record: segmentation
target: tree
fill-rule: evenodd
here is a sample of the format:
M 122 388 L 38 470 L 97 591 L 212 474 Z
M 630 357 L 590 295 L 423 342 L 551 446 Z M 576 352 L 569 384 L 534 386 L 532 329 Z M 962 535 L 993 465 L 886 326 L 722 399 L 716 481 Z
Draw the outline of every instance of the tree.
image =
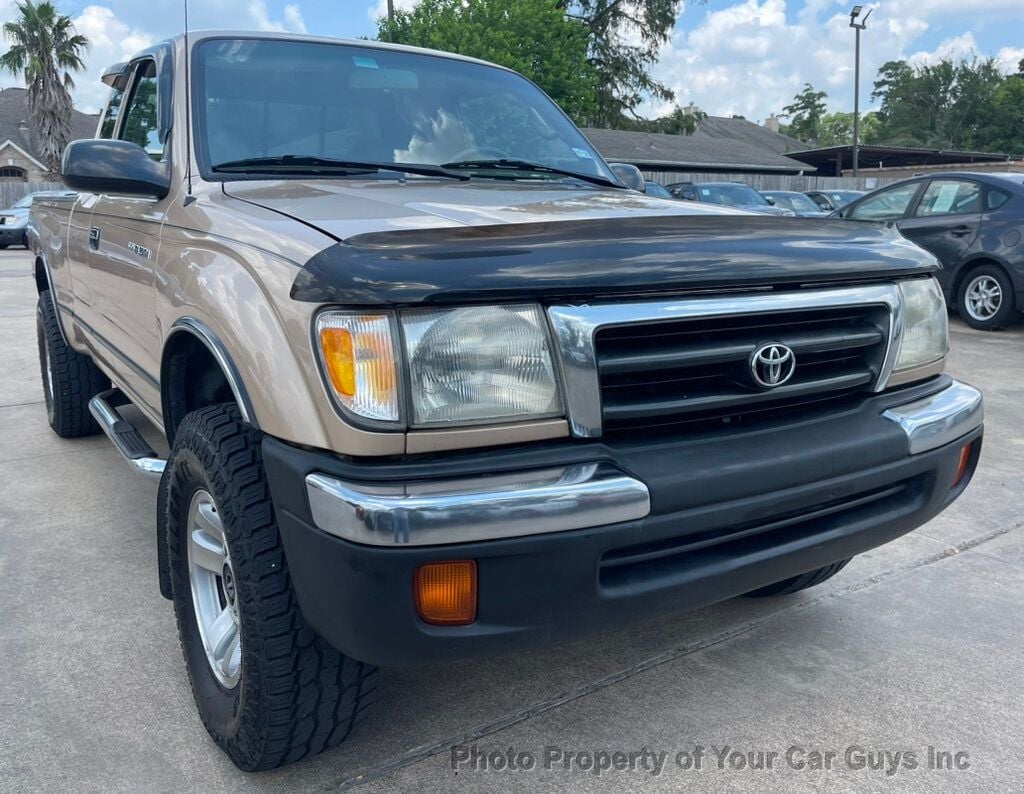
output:
M 817 146 L 824 147 L 851 145 L 853 140 L 854 117 L 852 112 L 832 112 L 822 117 L 819 127 L 819 136 L 817 140 Z M 860 116 L 860 142 L 868 144 L 877 142 L 877 135 L 879 126 L 878 115 L 874 112 L 869 112 Z
M 811 83 L 805 83 L 803 90 L 795 96 L 792 103 L 783 108 L 782 115 L 791 119 L 788 129 L 788 134 L 805 142 L 812 143 L 818 142 L 821 134 L 821 124 L 826 111 L 826 101 L 827 93 L 823 91 L 815 91 Z
M 668 114 L 653 120 L 649 119 L 622 117 L 614 128 L 619 129 L 657 133 L 689 135 L 697 131 L 701 121 L 707 118 L 707 113 L 695 108 L 681 108 L 677 106 Z
M 0 67 L 16 75 L 23 74 L 28 92 L 28 101 L 31 121 L 38 136 L 41 155 L 51 174 L 58 174 L 61 155 L 71 136 L 72 101 L 69 91 L 75 86 L 70 72 L 84 69 L 82 55 L 90 44 L 84 36 L 76 34 L 70 18 L 57 12 L 51 2 L 36 3 L 31 0 L 23 0 L 17 4 L 18 18 L 4 24 L 3 31 L 11 46 L 0 58 Z
M 570 18 L 583 24 L 589 32 L 589 61 L 597 73 L 597 113 L 589 122 L 593 125 L 614 128 L 629 127 L 628 118 L 637 119 L 636 107 L 648 98 L 671 102 L 674 98 L 673 92 L 651 75 L 651 68 L 657 60 L 661 46 L 668 40 L 682 4 L 679 0 L 558 0 L 558 4 Z
M 993 59 L 965 59 L 956 61 L 946 58 L 935 63 L 913 66 L 903 61 L 888 62 L 882 66 L 871 98 L 879 103 L 880 137 L 885 143 L 943 149 L 980 149 L 992 147 L 992 125 L 1000 115 L 999 99 L 1005 80 Z M 1003 110 L 1012 117 L 1012 106 Z M 1011 124 L 1019 124 L 1019 113 Z
M 383 40 L 458 53 L 494 62 L 518 71 L 535 82 L 571 116 L 578 121 L 589 121 L 596 112 L 597 72 L 587 59 L 588 30 L 580 21 L 568 18 L 555 0 L 423 0 L 410 12 L 397 11 L 393 23 L 384 18 L 378 20 L 379 36 Z

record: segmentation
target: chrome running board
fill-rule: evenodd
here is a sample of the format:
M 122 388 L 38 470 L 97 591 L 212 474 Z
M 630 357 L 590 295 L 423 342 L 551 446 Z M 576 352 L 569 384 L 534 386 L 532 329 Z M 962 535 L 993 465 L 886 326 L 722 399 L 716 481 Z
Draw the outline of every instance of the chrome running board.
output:
M 117 389 L 111 389 L 92 398 L 89 403 L 90 412 L 114 446 L 133 470 L 138 474 L 149 479 L 159 480 L 163 473 L 166 463 L 150 446 L 135 427 L 121 416 L 116 407 L 127 403 L 127 398 Z

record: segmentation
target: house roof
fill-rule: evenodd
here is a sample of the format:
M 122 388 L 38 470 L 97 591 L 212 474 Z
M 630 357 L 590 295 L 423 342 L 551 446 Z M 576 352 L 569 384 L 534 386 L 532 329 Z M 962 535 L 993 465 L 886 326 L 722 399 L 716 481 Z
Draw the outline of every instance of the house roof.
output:
M 708 117 L 700 122 L 698 130 L 691 135 L 684 135 L 584 128 L 584 133 L 606 159 L 631 163 L 640 167 L 680 171 L 691 170 L 752 172 L 795 173 L 808 170 L 804 163 L 787 157 L 782 153 L 805 148 L 800 142 L 743 119 Z
M 931 149 L 915 147 L 878 145 L 860 145 L 858 159 L 860 168 L 903 167 L 938 165 L 959 165 L 967 163 L 1004 162 L 1024 159 L 1024 156 L 999 153 Z M 795 152 L 791 156 L 819 170 L 834 172 L 838 168 L 851 168 L 853 163 L 852 145 L 842 145 Z
M 14 87 L 0 90 L 0 142 L 9 141 L 30 155 L 36 161 L 42 160 L 34 131 L 31 126 L 26 89 Z M 83 113 L 77 110 L 72 110 L 72 139 L 87 138 L 94 137 L 99 115 Z

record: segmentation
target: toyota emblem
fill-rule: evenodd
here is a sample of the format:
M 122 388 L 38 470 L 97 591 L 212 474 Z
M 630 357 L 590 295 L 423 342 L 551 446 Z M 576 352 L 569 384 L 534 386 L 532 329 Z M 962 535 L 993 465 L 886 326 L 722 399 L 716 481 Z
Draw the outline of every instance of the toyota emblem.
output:
M 749 364 L 751 375 L 756 385 L 763 388 L 775 388 L 787 382 L 794 374 L 796 363 L 795 356 L 792 350 L 785 345 L 776 343 L 763 344 L 756 349 L 750 357 Z

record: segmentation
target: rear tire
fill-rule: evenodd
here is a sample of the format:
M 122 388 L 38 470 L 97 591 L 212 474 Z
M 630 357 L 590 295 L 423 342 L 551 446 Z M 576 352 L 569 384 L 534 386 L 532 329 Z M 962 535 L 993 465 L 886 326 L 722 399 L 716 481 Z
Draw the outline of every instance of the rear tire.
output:
M 970 271 L 962 280 L 957 298 L 958 315 L 972 328 L 989 331 L 999 330 L 1012 324 L 1017 318 L 1016 301 L 1012 282 L 1000 267 L 992 265 L 982 265 Z
M 746 594 L 749 597 L 768 597 L 792 594 L 820 584 L 836 575 L 853 559 L 849 558 L 818 569 L 757 589 Z
M 94 435 L 102 431 L 89 412 L 88 403 L 92 397 L 110 388 L 110 381 L 88 356 L 77 353 L 66 344 L 60 328 L 50 290 L 39 294 L 37 305 L 37 336 L 43 389 L 49 424 L 57 435 L 66 438 Z
M 178 429 L 165 474 L 167 547 L 173 597 L 180 637 L 193 694 L 204 724 L 213 739 L 242 771 L 277 768 L 339 744 L 365 715 L 376 688 L 376 669 L 341 654 L 318 636 L 303 620 L 292 586 L 263 464 L 259 433 L 241 420 L 237 407 L 219 404 L 187 414 Z

